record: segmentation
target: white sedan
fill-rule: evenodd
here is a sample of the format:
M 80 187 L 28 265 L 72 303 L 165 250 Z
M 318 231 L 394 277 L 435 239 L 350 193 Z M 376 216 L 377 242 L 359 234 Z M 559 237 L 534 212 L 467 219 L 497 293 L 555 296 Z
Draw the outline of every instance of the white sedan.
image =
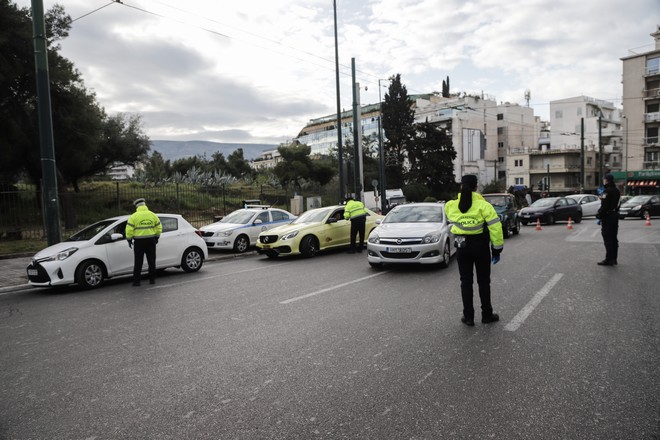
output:
M 601 201 L 596 195 L 592 194 L 575 194 L 566 196 L 568 198 L 574 199 L 581 206 L 582 210 L 582 217 L 592 216 L 596 215 L 601 205 Z
M 33 256 L 27 268 L 29 283 L 36 286 L 52 286 L 76 284 L 85 289 L 95 288 L 101 285 L 104 279 L 133 273 L 134 254 L 125 237 L 125 229 L 129 216 L 125 215 L 100 221 L 83 229 L 64 241 L 41 250 Z M 160 270 L 171 267 L 179 267 L 186 272 L 197 272 L 208 255 L 207 247 L 197 230 L 180 215 L 172 214 L 157 214 L 161 222 L 163 229 L 158 242 L 156 268 Z M 142 269 L 145 273 L 148 269 L 146 260 Z
M 453 235 L 450 231 L 451 226 L 444 213 L 444 203 L 414 203 L 410 204 L 399 205 L 392 209 L 373 232 L 369 235 L 367 243 L 367 255 L 369 264 L 373 267 L 379 267 L 386 263 L 401 263 L 438 264 L 442 267 L 447 267 L 452 253 Z
M 209 248 L 231 250 L 240 253 L 246 252 L 250 246 L 256 244 L 259 234 L 272 228 L 290 223 L 297 217 L 285 210 L 263 206 L 249 206 L 248 207 L 234 211 L 217 222 L 200 227 L 203 238 Z

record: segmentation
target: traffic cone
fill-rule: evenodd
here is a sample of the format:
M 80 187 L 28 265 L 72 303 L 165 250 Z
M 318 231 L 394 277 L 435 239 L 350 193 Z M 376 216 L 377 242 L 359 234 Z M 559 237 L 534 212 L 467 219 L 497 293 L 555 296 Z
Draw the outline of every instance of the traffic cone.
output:
M 650 214 L 647 213 L 645 226 L 652 226 L 650 219 Z
M 567 228 L 568 230 L 572 230 L 573 228 L 573 222 L 571 217 L 569 217 L 568 220 Z
M 540 218 L 537 218 L 537 221 L 535 230 L 539 231 L 542 230 L 540 220 Z

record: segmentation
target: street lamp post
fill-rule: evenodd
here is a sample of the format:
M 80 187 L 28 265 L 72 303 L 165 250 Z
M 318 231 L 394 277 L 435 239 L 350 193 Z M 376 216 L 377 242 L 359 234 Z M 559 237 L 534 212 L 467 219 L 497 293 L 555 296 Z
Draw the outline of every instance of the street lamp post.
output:
M 379 151 L 379 164 L 380 190 L 381 212 L 385 213 L 387 203 L 386 194 L 385 162 L 384 156 L 384 152 L 382 130 L 382 114 L 383 116 L 382 107 L 381 83 L 381 79 L 378 79 L 379 99 L 378 133 Z
M 624 194 L 627 194 L 628 190 L 628 119 L 624 114 L 623 117 L 625 120 L 625 150 L 624 181 Z
M 338 164 L 339 172 L 339 204 L 344 200 L 344 186 L 343 163 L 342 134 L 341 121 L 341 111 L 340 88 L 339 63 L 338 48 L 337 23 L 337 15 L 336 0 L 333 0 L 334 20 L 335 57 L 336 77 L 336 97 L 337 119 L 336 125 L 337 131 Z

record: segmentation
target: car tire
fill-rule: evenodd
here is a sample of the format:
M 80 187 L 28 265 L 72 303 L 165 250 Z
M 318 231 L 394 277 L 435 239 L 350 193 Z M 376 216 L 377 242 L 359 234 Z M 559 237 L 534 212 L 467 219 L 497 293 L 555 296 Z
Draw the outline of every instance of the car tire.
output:
M 517 218 L 515 222 L 515 227 L 513 230 L 513 234 L 517 235 L 520 233 L 521 227 L 521 221 Z
M 187 248 L 183 255 L 181 261 L 181 267 L 185 272 L 189 273 L 196 272 L 200 270 L 203 264 L 204 258 L 204 254 L 199 248 L 195 247 Z
M 442 268 L 446 268 L 449 266 L 451 255 L 451 251 L 450 242 L 446 241 L 444 246 L 443 249 L 443 261 L 438 264 Z
M 508 238 L 511 234 L 511 228 L 510 221 L 509 223 L 508 221 L 503 224 L 503 236 L 504 238 Z
M 304 257 L 309 258 L 315 256 L 318 251 L 318 242 L 316 238 L 312 235 L 308 235 L 301 240 L 300 247 L 300 252 Z
M 528 225 L 528 221 L 526 220 L 521 220 L 521 222 L 523 226 L 527 226 Z
M 578 223 L 577 224 L 581 223 L 582 219 L 582 215 L 578 213 L 579 214 L 576 214 L 574 221 L 574 223 Z
M 270 259 L 275 259 L 280 255 L 277 252 L 273 251 L 264 252 L 266 253 L 264 254 Z
M 86 290 L 99 287 L 103 283 L 105 276 L 105 269 L 102 263 L 97 260 L 88 260 L 81 263 L 76 270 L 75 280 L 81 288 Z
M 249 238 L 246 235 L 242 234 L 236 238 L 233 248 L 236 253 L 242 253 L 246 252 L 249 248 L 250 244 Z
M 374 269 L 378 270 L 382 269 L 383 265 L 382 263 L 369 262 L 369 265 Z

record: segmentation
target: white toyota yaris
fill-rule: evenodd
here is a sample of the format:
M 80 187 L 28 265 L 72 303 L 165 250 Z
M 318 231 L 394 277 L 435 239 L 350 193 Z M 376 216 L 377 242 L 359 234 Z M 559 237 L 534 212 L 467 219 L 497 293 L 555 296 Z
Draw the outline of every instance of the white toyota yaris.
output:
M 100 286 L 104 279 L 132 274 L 134 258 L 132 249 L 128 245 L 125 236 L 125 229 L 129 215 L 124 215 L 103 220 L 88 226 L 64 241 L 41 250 L 33 256 L 27 268 L 29 283 L 36 286 L 52 286 L 76 284 L 83 288 L 88 289 Z M 173 267 L 179 267 L 187 272 L 196 272 L 201 268 L 204 261 L 208 256 L 207 246 L 197 230 L 179 214 L 157 214 L 163 227 L 157 246 L 157 257 L 156 266 L 158 270 Z M 146 260 L 143 267 L 143 272 L 147 271 Z

